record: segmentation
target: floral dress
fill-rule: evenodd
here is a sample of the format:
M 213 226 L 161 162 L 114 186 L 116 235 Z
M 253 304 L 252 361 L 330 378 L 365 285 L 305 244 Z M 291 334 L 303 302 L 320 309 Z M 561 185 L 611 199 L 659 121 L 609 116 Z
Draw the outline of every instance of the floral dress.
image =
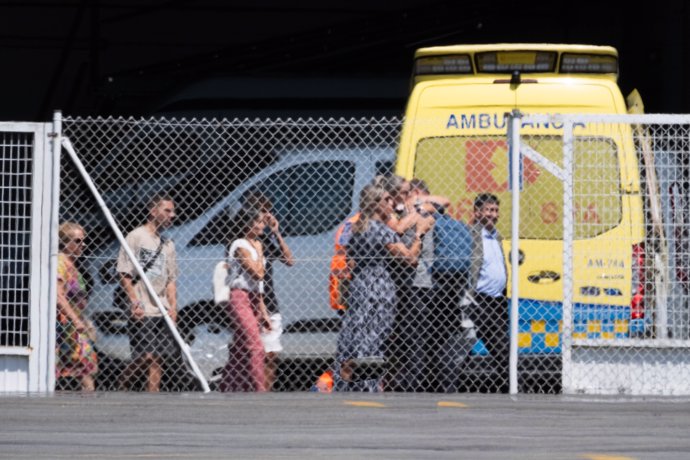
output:
M 74 377 L 78 378 L 94 374 L 98 371 L 97 362 L 97 356 L 92 342 L 86 333 L 77 331 L 72 322 L 58 310 L 57 317 L 56 352 L 56 378 L 65 377 Z M 86 294 L 85 285 L 81 275 L 63 254 L 58 254 L 58 281 L 64 284 L 65 296 L 75 312 L 81 316 L 86 305 Z
M 400 241 L 397 234 L 385 224 L 373 219 L 365 232 L 352 235 L 347 248 L 348 257 L 354 260 L 355 266 L 349 289 L 349 307 L 344 317 L 338 341 L 334 377 L 334 389 L 341 391 L 379 391 L 382 383 L 377 380 L 367 380 L 356 382 L 345 382 L 340 377 L 340 364 L 351 358 L 376 357 L 383 357 L 387 338 L 392 331 L 397 303 L 396 286 L 391 273 L 391 264 L 392 258 L 386 245 Z

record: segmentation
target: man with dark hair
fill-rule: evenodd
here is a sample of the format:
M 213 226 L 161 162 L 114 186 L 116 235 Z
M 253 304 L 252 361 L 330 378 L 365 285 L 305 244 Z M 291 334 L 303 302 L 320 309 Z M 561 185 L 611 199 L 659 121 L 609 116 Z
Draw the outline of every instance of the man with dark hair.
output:
M 474 219 L 473 228 L 475 247 L 470 274 L 470 284 L 473 288 L 468 293 L 463 303 L 468 305 L 468 314 L 476 328 L 477 337 L 482 340 L 490 355 L 500 376 L 498 387 L 501 392 L 506 392 L 508 385 L 509 340 L 509 311 L 506 296 L 507 272 L 504 253 L 502 247 L 502 238 L 496 227 L 499 217 L 500 201 L 495 195 L 484 193 L 478 195 L 474 202 Z
M 123 372 L 120 382 L 120 388 L 126 391 L 135 372 L 144 370 L 147 378 L 146 391 L 159 392 L 164 358 L 174 355 L 176 349 L 172 335 L 160 311 L 141 280 L 126 252 L 121 247 L 117 263 L 117 270 L 120 274 L 120 281 L 129 301 L 131 314 L 129 328 L 132 360 Z M 176 281 L 178 273 L 174 243 L 161 235 L 161 231 L 171 226 L 175 215 L 175 207 L 172 198 L 166 195 L 157 194 L 149 202 L 148 222 L 128 233 L 126 241 L 171 319 L 175 322 L 177 317 L 176 298 Z

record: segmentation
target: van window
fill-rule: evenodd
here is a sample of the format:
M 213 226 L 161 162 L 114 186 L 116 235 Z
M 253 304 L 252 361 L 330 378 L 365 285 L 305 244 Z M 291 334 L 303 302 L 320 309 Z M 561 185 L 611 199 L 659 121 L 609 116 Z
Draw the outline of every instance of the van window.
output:
M 355 175 L 355 163 L 348 161 L 326 161 L 293 166 L 270 176 L 251 188 L 266 195 L 272 202 L 274 207 L 273 211 L 280 223 L 282 236 L 299 236 L 314 235 L 330 230 L 339 224 L 350 214 Z M 190 245 L 195 246 L 225 244 L 232 217 L 233 203 L 216 216 L 191 240 Z
M 450 212 L 456 217 L 468 223 L 472 216 L 473 199 L 478 193 L 487 192 L 496 194 L 502 203 L 499 230 L 505 235 L 510 234 L 510 205 L 509 150 L 505 137 L 483 136 L 465 137 L 442 137 L 422 139 L 418 144 L 414 175 L 426 181 L 433 193 L 448 196 L 453 204 Z M 622 218 L 620 175 L 616 144 L 610 138 L 598 137 L 578 137 L 575 144 L 574 161 L 574 227 L 576 239 L 590 238 L 605 232 L 617 226 Z M 561 181 L 524 156 L 522 168 L 520 234 L 523 239 L 562 240 L 563 187 Z M 563 144 L 560 136 L 524 136 L 523 141 L 546 158 L 561 166 Z
M 283 236 L 299 236 L 319 234 L 335 227 L 350 214 L 355 175 L 355 164 L 348 161 L 328 161 L 294 166 L 272 176 L 258 185 L 257 189 L 269 197 L 274 205 L 274 213 L 281 223 Z
M 250 164 L 242 162 L 243 168 L 234 168 L 232 174 L 227 174 L 227 169 L 221 166 L 224 163 L 207 163 L 202 165 L 194 173 L 190 173 L 178 183 L 173 182 L 166 192 L 175 200 L 176 212 L 175 225 L 180 225 L 201 216 L 243 182 L 262 169 L 268 166 L 275 161 L 271 155 L 262 155 L 256 154 Z M 230 154 L 226 158 L 228 164 L 233 164 L 233 158 Z
M 377 161 L 375 165 L 376 172 L 376 176 L 393 174 L 394 169 L 394 161 Z

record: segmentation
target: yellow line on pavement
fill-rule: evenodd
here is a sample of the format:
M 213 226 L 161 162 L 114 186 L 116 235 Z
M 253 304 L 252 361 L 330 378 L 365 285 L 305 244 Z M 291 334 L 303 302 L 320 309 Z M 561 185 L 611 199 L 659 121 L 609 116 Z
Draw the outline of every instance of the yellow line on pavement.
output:
M 439 401 L 437 404 L 438 407 L 452 407 L 461 408 L 465 408 L 468 406 L 465 404 L 460 402 L 446 401 Z
M 344 404 L 347 405 L 358 407 L 372 407 L 381 408 L 386 406 L 382 403 L 377 402 L 361 401 L 344 401 Z
M 635 460 L 635 458 L 626 456 L 604 454 L 590 453 L 580 455 L 584 458 L 591 460 Z

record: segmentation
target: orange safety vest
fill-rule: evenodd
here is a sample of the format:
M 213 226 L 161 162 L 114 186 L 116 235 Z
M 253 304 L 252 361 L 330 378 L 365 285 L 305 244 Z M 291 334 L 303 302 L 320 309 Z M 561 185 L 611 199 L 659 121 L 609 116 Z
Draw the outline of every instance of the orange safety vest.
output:
M 359 220 L 360 213 L 358 212 L 346 220 L 338 229 L 335 235 L 335 243 L 334 254 L 331 260 L 329 279 L 329 295 L 331 308 L 335 310 L 344 310 L 347 308 L 341 298 L 341 280 L 349 280 L 351 276 L 347 260 L 346 248 L 342 245 L 339 242 L 347 223 L 351 225 Z

